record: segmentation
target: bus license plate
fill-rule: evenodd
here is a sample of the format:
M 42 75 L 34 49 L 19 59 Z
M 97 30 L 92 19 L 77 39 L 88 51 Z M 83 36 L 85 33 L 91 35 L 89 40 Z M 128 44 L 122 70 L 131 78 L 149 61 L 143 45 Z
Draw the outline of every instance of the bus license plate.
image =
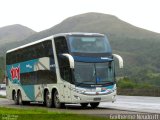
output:
M 100 98 L 94 98 L 94 101 L 100 101 L 102 99 Z

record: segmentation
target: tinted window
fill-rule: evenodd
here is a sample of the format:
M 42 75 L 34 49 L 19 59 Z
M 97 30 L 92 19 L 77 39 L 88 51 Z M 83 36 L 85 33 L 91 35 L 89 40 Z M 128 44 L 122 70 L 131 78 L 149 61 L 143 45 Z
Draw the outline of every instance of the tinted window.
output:
M 45 57 L 50 57 L 50 64 L 54 64 L 54 59 L 53 55 L 52 42 L 51 40 L 46 40 L 48 41 L 41 42 L 31 46 L 21 49 L 18 50 L 10 53 L 7 53 L 6 57 L 6 61 L 7 65 L 12 64 L 13 64 L 30 60 Z M 20 81 L 22 85 L 26 85 L 41 84 L 45 84 L 56 83 L 57 81 L 56 73 L 55 68 L 49 68 L 52 70 L 40 70 L 33 72 L 25 73 L 21 73 L 20 76 Z
M 115 81 L 114 76 L 114 64 L 113 62 L 99 63 L 87 63 L 79 62 L 75 62 L 74 76 L 75 80 L 77 83 L 90 84 L 105 84 L 110 82 L 114 82 Z
M 48 40 L 34 45 L 32 45 L 28 47 L 21 49 L 15 51 L 10 53 L 7 53 L 6 57 L 6 61 L 7 65 L 16 63 L 25 61 L 39 58 L 44 57 L 51 57 L 53 58 L 53 56 L 52 41 L 50 40 Z
M 44 71 L 37 71 L 37 84 L 47 84 L 56 83 L 57 82 L 56 73 L 51 71 L 46 70 Z
M 34 72 L 26 73 L 21 74 L 21 79 L 20 81 L 22 85 L 27 85 L 42 84 L 48 84 L 55 83 L 57 82 L 56 73 L 52 71 L 46 70 L 41 71 L 43 70 Z
M 56 53 L 59 54 L 64 53 L 68 53 L 68 48 L 67 43 L 65 37 L 58 37 L 54 39 L 56 48 Z
M 22 85 L 31 85 L 36 84 L 37 80 L 36 72 L 32 72 L 28 73 L 24 73 L 20 75 L 21 79 L 20 81 Z
M 103 36 L 69 36 L 69 43 L 71 52 L 80 53 L 111 53 L 111 50 L 109 42 L 107 38 Z
M 69 64 L 69 62 L 68 58 L 62 56 L 61 54 L 66 53 L 68 53 L 68 48 L 67 43 L 65 37 L 58 37 L 54 39 L 55 41 L 55 46 L 57 55 L 58 61 L 60 72 L 60 74 L 63 80 L 70 81 L 71 81 L 71 72 Z

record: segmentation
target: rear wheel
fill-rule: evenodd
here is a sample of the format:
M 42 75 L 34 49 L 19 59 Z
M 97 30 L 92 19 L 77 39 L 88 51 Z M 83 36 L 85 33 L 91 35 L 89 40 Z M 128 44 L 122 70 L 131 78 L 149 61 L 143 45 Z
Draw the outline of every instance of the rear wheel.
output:
M 29 105 L 30 103 L 30 101 L 22 101 L 23 105 Z
M 65 106 L 65 104 L 60 102 L 59 97 L 59 95 L 57 89 L 54 93 L 54 104 L 55 108 L 64 108 Z
M 22 96 L 20 90 L 17 95 L 18 103 L 19 105 L 23 105 Z
M 93 108 L 97 108 L 99 104 L 99 102 L 95 102 L 97 103 L 90 103 L 92 109 Z
M 46 91 L 45 98 L 45 102 L 46 106 L 50 108 L 53 107 L 53 103 L 52 100 L 53 102 L 52 95 L 50 99 L 49 92 L 50 91 Z
M 87 107 L 89 103 L 80 103 L 82 108 L 87 108 Z
M 15 104 L 18 105 L 18 101 L 16 92 L 14 90 L 13 95 L 13 99 Z

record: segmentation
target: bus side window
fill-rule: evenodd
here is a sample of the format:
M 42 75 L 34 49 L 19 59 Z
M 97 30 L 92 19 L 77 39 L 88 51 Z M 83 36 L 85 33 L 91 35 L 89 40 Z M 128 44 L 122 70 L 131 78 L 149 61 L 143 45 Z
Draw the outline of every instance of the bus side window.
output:
M 57 54 L 64 53 L 68 53 L 68 49 L 67 42 L 65 38 L 66 37 L 58 37 L 54 39 L 55 41 L 56 50 Z
M 60 72 L 60 74 L 63 80 L 65 80 L 69 82 L 71 82 L 71 71 L 69 65 L 68 59 L 64 57 L 61 56 L 62 53 L 68 53 L 68 49 L 67 42 L 65 38 L 66 37 L 56 37 L 58 38 L 54 38 L 56 51 L 57 55 L 58 61 Z
M 53 52 L 52 45 L 52 41 L 50 39 L 49 41 L 45 41 L 43 44 L 44 46 L 44 50 L 46 57 L 50 57 L 53 58 Z
M 35 46 L 36 58 L 40 58 L 41 56 L 41 51 L 40 53 L 41 47 L 40 49 L 40 44 L 36 44 Z
M 22 48 L 20 56 L 20 61 L 21 63 L 24 59 L 24 50 Z
M 13 55 L 14 56 L 13 59 L 13 63 L 16 63 L 17 62 L 16 58 L 17 59 L 16 55 L 17 57 L 17 52 L 14 52 Z
M 7 53 L 6 56 L 6 63 L 7 65 L 11 64 L 11 56 L 10 58 L 11 54 L 12 53 Z

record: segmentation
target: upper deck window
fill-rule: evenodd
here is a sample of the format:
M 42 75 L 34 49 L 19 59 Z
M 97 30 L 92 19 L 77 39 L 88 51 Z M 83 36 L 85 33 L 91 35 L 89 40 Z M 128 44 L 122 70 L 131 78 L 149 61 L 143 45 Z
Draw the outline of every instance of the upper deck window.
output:
M 84 36 L 76 35 L 74 36 L 69 36 L 69 39 L 70 51 L 76 53 L 110 53 L 111 51 L 110 45 L 107 38 L 103 36 Z
M 54 58 L 53 55 L 52 42 L 51 40 L 48 40 L 41 42 L 30 46 L 19 49 L 6 54 L 6 64 L 8 65 L 17 63 L 26 61 L 35 59 L 45 57 L 49 57 Z

